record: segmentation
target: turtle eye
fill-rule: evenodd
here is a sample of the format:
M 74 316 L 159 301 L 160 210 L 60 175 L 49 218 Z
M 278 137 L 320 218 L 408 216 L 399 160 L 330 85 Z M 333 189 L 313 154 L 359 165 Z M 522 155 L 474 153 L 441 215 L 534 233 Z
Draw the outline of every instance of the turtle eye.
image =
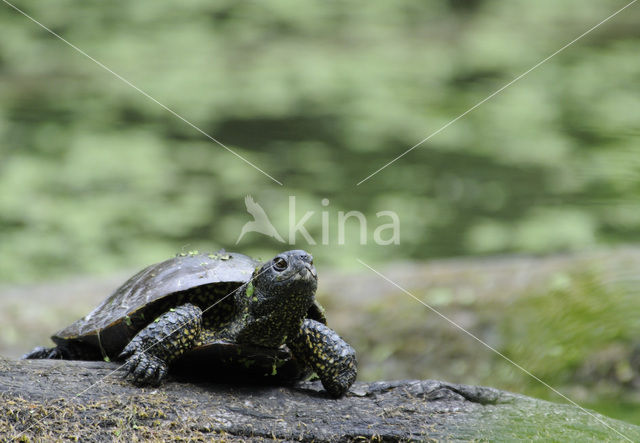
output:
M 287 267 L 287 261 L 283 258 L 279 257 L 275 259 L 274 260 L 274 268 L 278 271 L 284 271 Z

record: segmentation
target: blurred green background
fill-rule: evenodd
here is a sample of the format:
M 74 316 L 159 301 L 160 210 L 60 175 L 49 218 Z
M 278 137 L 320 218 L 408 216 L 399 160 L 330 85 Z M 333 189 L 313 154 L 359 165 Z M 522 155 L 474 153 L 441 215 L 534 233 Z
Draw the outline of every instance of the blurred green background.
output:
M 288 228 L 288 195 L 297 196 L 298 219 L 307 211 L 316 211 L 306 227 L 319 242 L 323 209 L 335 223 L 338 211 L 362 210 L 375 228 L 377 211 L 394 210 L 401 218 L 401 246 L 379 247 L 371 241 L 363 248 L 355 238 L 339 248 L 332 232 L 330 245 L 310 248 L 318 258 L 353 266 L 353 257 L 388 260 L 516 251 L 541 252 L 581 248 L 602 242 L 636 241 L 640 232 L 640 207 L 634 201 L 640 187 L 640 160 L 636 147 L 640 130 L 640 61 L 638 54 L 640 8 L 633 6 L 362 185 L 356 183 L 605 17 L 625 2 L 537 1 L 448 1 L 424 2 L 278 2 L 192 1 L 180 6 L 169 2 L 18 2 L 25 11 L 282 182 L 282 188 L 68 46 L 5 5 L 0 10 L 0 245 L 0 281 L 23 281 L 113 270 L 148 262 L 186 248 L 232 247 L 248 217 L 242 199 L 249 193 L 263 206 L 284 236 Z M 249 234 L 238 245 L 250 254 L 282 247 L 259 234 Z M 331 201 L 326 210 L 320 203 L 324 197 Z
M 637 242 L 640 235 L 640 156 L 637 151 L 640 132 L 640 6 L 632 6 L 489 101 L 361 185 L 355 184 L 621 7 L 626 1 L 505 1 L 474 0 L 370 2 L 216 1 L 163 2 L 140 0 L 136 2 L 15 1 L 20 8 L 283 183 L 281 187 L 8 6 L 0 5 L 0 284 L 24 284 L 135 270 L 181 251 L 225 248 L 268 258 L 285 245 L 252 232 L 235 245 L 243 224 L 252 219 L 245 211 L 244 196 L 253 195 L 286 239 L 289 223 L 289 196 L 295 196 L 298 222 L 306 211 L 315 211 L 306 226 L 318 244 L 310 245 L 299 237 L 295 246 L 310 250 L 322 266 L 363 271 L 356 258 L 375 264 L 503 253 L 546 254 Z M 574 292 L 598 299 L 610 322 L 624 332 L 605 336 L 631 346 L 638 324 L 627 312 L 640 312 L 635 291 L 615 299 L 607 296 L 596 273 L 571 278 L 580 285 Z M 504 318 L 504 336 L 537 337 L 536 312 L 547 320 L 547 312 L 576 312 L 570 297 L 558 305 L 534 291 L 504 316 L 529 312 L 534 320 L 511 326 Z M 400 219 L 400 245 L 379 246 L 372 240 L 379 211 L 395 211 Z M 356 220 L 349 220 L 345 245 L 338 245 L 337 213 L 355 210 L 367 215 L 367 245 L 360 244 Z M 364 356 L 389 337 L 379 330 L 376 344 L 358 338 Z M 610 413 L 638 422 L 636 398 L 631 407 Z M 596 316 L 570 317 L 589 331 Z M 324 210 L 328 214 L 329 242 L 321 245 Z M 370 377 L 408 376 L 395 368 L 389 372 L 368 372 Z M 524 360 L 519 347 L 503 343 L 502 351 Z M 502 387 L 529 392 L 521 378 Z M 380 360 L 403 352 L 378 349 Z M 546 326 L 550 330 L 567 323 L 560 318 Z M 480 378 L 499 386 L 502 377 Z M 565 348 L 553 349 L 561 362 Z

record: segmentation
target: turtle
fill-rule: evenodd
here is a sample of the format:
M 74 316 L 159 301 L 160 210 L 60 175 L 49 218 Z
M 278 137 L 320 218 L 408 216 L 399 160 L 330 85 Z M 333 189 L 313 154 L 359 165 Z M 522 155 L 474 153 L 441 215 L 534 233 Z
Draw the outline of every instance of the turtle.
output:
M 328 327 L 323 308 L 316 300 L 317 275 L 312 256 L 304 250 L 286 251 L 263 263 L 242 254 L 222 250 L 212 254 L 194 252 L 184 253 L 146 268 L 132 277 L 87 315 L 52 336 L 55 347 L 37 347 L 22 358 L 58 358 L 62 359 L 124 361 L 124 376 L 139 386 L 158 386 L 174 368 L 216 377 L 220 374 L 232 374 L 252 380 L 271 378 L 280 382 L 293 382 L 304 379 L 315 373 L 328 393 L 335 398 L 345 395 L 357 376 L 357 362 L 355 350 L 333 330 Z

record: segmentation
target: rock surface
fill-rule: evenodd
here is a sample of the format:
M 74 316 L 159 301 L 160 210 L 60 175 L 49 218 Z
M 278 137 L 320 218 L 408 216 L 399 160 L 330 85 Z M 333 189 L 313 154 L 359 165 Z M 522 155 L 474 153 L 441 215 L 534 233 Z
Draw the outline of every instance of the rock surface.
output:
M 327 397 L 317 382 L 307 382 L 295 387 L 250 386 L 198 383 L 173 378 L 158 388 L 137 388 L 122 380 L 116 363 L 45 360 L 17 361 L 0 357 L 0 440 L 58 440 L 77 439 L 81 441 L 194 440 L 223 439 L 227 441 L 265 440 L 308 441 L 347 441 L 363 439 L 378 441 L 414 440 L 462 441 L 473 440 L 509 441 L 518 440 L 589 441 L 640 441 L 640 427 L 586 412 L 570 405 L 555 404 L 485 387 L 459 385 L 432 380 L 356 383 L 345 398 L 337 400 Z

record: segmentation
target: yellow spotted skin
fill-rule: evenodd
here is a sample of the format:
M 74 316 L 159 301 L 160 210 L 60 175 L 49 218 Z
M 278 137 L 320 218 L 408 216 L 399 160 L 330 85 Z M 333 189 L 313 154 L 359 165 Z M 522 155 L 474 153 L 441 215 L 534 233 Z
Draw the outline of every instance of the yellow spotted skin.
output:
M 343 396 L 355 380 L 357 373 L 357 363 L 355 350 L 334 331 L 325 325 L 315 320 L 305 319 L 302 323 L 299 334 L 287 343 L 296 357 L 302 359 L 316 372 L 324 387 L 332 396 L 339 397 Z

